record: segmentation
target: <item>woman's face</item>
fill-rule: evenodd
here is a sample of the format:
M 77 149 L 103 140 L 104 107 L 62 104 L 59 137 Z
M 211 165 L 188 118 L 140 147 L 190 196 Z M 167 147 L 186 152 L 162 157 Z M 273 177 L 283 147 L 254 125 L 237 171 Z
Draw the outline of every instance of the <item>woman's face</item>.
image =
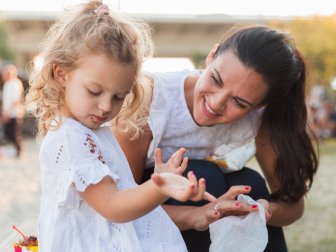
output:
M 194 91 L 192 113 L 194 120 L 198 125 L 207 126 L 212 126 L 218 124 L 237 121 L 252 110 L 259 108 L 261 103 L 267 92 L 268 88 L 266 83 L 260 74 L 253 70 L 248 68 L 240 62 L 233 52 L 227 51 L 215 58 L 209 54 L 207 61 L 207 66 L 205 70 L 197 81 Z

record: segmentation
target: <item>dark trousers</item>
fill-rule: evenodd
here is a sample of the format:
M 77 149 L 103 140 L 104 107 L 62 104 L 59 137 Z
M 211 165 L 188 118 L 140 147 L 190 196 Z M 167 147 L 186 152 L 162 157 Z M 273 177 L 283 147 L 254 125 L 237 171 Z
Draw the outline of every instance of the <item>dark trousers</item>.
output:
M 22 149 L 22 145 L 21 128 L 21 120 L 16 118 L 11 118 L 8 122 L 4 123 L 4 132 L 5 136 L 7 139 L 8 140 L 14 144 L 16 151 L 16 155 L 19 157 L 21 153 Z
M 222 172 L 218 166 L 210 162 L 202 160 L 189 160 L 187 169 L 184 174 L 185 176 L 188 171 L 192 170 L 198 178 L 202 177 L 206 179 L 207 191 L 216 197 L 223 195 L 232 185 L 249 185 L 252 189 L 248 195 L 255 200 L 262 198 L 269 199 L 269 193 L 264 180 L 259 173 L 248 168 L 244 168 L 241 170 L 236 172 L 225 174 Z M 189 230 L 181 232 L 187 246 L 189 252 L 205 252 L 209 251 L 210 243 L 211 243 L 209 230 L 203 231 Z M 267 225 L 268 233 L 268 238 L 269 240 L 265 251 L 270 252 L 287 252 L 286 242 L 282 228 Z M 206 204 L 206 201 L 194 202 L 190 201 L 186 202 L 181 202 L 171 199 L 170 199 L 164 204 L 175 205 L 191 205 L 200 206 Z M 146 169 L 144 176 L 144 180 L 150 179 L 150 175 L 153 171 L 153 168 L 151 169 Z

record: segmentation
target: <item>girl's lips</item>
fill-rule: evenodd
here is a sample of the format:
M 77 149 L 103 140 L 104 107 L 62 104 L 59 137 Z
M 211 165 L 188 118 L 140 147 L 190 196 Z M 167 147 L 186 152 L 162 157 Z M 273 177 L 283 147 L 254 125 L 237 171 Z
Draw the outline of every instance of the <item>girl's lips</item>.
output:
M 106 117 L 102 117 L 93 115 L 92 117 L 95 122 L 103 122 L 108 118 Z

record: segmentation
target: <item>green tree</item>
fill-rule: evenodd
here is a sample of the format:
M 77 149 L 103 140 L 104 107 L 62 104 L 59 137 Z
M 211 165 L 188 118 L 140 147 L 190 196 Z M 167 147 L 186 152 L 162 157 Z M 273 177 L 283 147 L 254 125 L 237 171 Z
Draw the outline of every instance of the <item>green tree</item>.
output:
M 0 21 L 0 58 L 5 59 L 3 60 L 8 60 L 13 59 L 14 55 L 12 51 L 9 47 L 7 40 L 8 36 L 6 27 L 4 23 Z
M 305 58 L 308 64 L 310 74 L 309 77 L 309 81 L 313 84 L 318 82 L 327 87 L 329 87 L 330 82 L 336 75 L 336 15 L 324 17 L 320 16 L 315 16 L 303 18 L 298 18 L 286 23 L 273 23 L 274 26 L 288 30 L 293 36 L 297 44 Z

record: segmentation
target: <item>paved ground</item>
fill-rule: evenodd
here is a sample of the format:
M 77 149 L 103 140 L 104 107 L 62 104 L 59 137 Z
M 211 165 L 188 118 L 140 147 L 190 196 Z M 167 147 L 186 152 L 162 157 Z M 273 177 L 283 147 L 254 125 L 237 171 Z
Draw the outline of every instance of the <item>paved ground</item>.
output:
M 25 145 L 26 154 L 22 160 L 18 160 L 12 157 L 14 150 L 9 146 L 0 146 L 0 152 L 3 156 L 0 161 L 0 252 L 13 252 L 12 243 L 20 239 L 20 235 L 10 227 L 14 225 L 18 226 L 26 235 L 36 234 L 36 221 L 38 213 L 40 192 L 38 158 L 38 141 L 32 140 L 26 140 Z M 328 252 L 336 251 L 336 213 L 335 209 L 336 205 L 336 199 L 335 195 L 336 187 L 336 143 L 332 143 L 322 155 L 320 168 L 313 187 L 307 198 L 305 215 L 295 224 L 285 228 L 285 232 L 290 252 Z M 256 165 L 252 161 L 251 166 Z
M 0 215 L 0 252 L 9 252 L 14 251 L 12 247 L 12 243 L 17 241 L 21 238 L 19 234 L 11 228 L 14 224 L 27 235 L 36 234 L 36 219 L 38 214 L 40 191 L 39 171 L 38 160 L 38 142 L 31 140 L 25 142 L 25 152 L 24 157 L 20 160 L 14 158 L 14 149 L 9 146 L 0 146 L 0 152 L 2 156 L 0 159 Z

